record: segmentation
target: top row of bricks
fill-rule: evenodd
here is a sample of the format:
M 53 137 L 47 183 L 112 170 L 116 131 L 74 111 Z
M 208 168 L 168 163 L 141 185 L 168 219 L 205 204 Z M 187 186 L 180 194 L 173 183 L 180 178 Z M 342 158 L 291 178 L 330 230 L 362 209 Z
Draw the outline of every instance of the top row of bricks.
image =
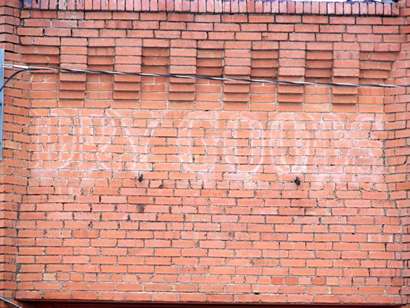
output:
M 24 0 L 23 6 L 27 9 L 54 10 L 109 11 L 148 12 L 174 12 L 218 14 L 220 13 L 237 14 L 255 13 L 260 14 L 309 14 L 332 15 L 350 15 L 373 16 L 395 16 L 399 15 L 399 6 L 395 3 L 367 2 L 343 2 L 309 1 L 271 0 Z

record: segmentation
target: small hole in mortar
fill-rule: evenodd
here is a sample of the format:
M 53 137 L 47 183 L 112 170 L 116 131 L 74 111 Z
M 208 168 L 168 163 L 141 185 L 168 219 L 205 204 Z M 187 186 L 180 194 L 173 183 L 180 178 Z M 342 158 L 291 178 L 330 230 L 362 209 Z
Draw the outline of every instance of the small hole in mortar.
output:
M 298 186 L 300 186 L 301 185 L 301 181 L 299 177 L 296 177 L 293 182 Z

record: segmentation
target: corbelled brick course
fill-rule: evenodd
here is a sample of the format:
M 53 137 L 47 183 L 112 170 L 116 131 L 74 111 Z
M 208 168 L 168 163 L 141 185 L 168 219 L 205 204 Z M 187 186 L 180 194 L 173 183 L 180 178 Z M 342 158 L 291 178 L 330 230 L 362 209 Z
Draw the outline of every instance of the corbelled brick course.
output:
M 21 301 L 44 300 L 263 303 L 403 304 L 408 302 L 409 176 L 409 89 L 356 88 L 321 85 L 300 86 L 213 80 L 41 72 L 23 73 L 6 91 L 5 145 L 2 177 L 4 225 L 3 294 Z M 79 8 L 68 5 L 57 11 L 42 7 L 20 10 L 0 1 L 0 8 L 12 13 L 12 19 L 2 18 L 15 39 L 6 41 L 9 62 L 128 72 L 189 74 L 264 79 L 279 79 L 317 82 L 382 83 L 409 83 L 408 3 L 389 4 L 400 17 L 375 10 L 373 16 L 360 16 L 353 11 L 340 17 L 337 12 L 319 15 L 297 14 L 297 5 L 294 14 L 221 14 L 179 13 L 157 8 L 122 11 L 115 7 L 102 8 L 108 1 L 97 1 L 101 8 Z

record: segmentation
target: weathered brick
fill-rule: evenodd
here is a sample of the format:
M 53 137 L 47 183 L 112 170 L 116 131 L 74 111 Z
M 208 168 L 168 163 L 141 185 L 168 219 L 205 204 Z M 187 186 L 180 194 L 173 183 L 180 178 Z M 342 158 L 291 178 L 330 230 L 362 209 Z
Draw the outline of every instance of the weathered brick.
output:
M 407 89 L 335 87 L 323 84 L 301 85 L 275 84 L 275 79 L 314 82 L 408 83 L 409 54 L 404 21 L 409 12 L 404 3 L 399 16 L 394 4 L 368 3 L 313 3 L 201 1 L 95 1 L 60 1 L 59 11 L 44 9 L 48 1 L 41 0 L 33 10 L 24 9 L 17 16 L 18 0 L 0 4 L 4 47 L 12 52 L 6 55 L 9 62 L 127 72 L 129 75 L 81 74 L 30 72 L 9 83 L 6 91 L 2 172 L 2 267 L 3 290 L 23 300 L 160 301 L 303 303 L 401 304 L 408 301 L 406 267 L 409 216 L 407 156 L 409 152 L 408 97 Z M 251 84 L 239 81 L 158 77 L 157 73 L 209 75 L 215 77 L 268 79 Z M 123 284 L 138 274 L 139 284 Z

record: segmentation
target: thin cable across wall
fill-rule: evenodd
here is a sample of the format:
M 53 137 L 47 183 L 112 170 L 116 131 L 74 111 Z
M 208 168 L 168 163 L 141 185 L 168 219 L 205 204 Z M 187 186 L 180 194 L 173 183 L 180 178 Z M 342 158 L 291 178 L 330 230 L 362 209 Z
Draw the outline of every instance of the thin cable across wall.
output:
M 344 87 L 362 88 L 366 87 L 385 88 L 403 88 L 410 87 L 410 84 L 399 84 L 377 83 L 352 83 L 330 82 L 322 82 L 300 81 L 276 79 L 266 79 L 244 78 L 221 76 L 214 76 L 194 74 L 176 74 L 129 72 L 117 71 L 69 68 L 60 66 L 30 66 L 5 63 L 3 68 L 7 69 L 16 70 L 10 77 L 6 78 L 0 90 L 3 90 L 8 83 L 10 81 L 22 72 L 30 71 L 64 73 L 89 74 L 114 75 L 132 76 L 151 77 L 175 78 L 199 80 L 211 80 L 225 82 L 241 82 L 245 84 L 253 83 L 264 84 L 291 85 L 297 85 L 301 86 L 308 85 Z

